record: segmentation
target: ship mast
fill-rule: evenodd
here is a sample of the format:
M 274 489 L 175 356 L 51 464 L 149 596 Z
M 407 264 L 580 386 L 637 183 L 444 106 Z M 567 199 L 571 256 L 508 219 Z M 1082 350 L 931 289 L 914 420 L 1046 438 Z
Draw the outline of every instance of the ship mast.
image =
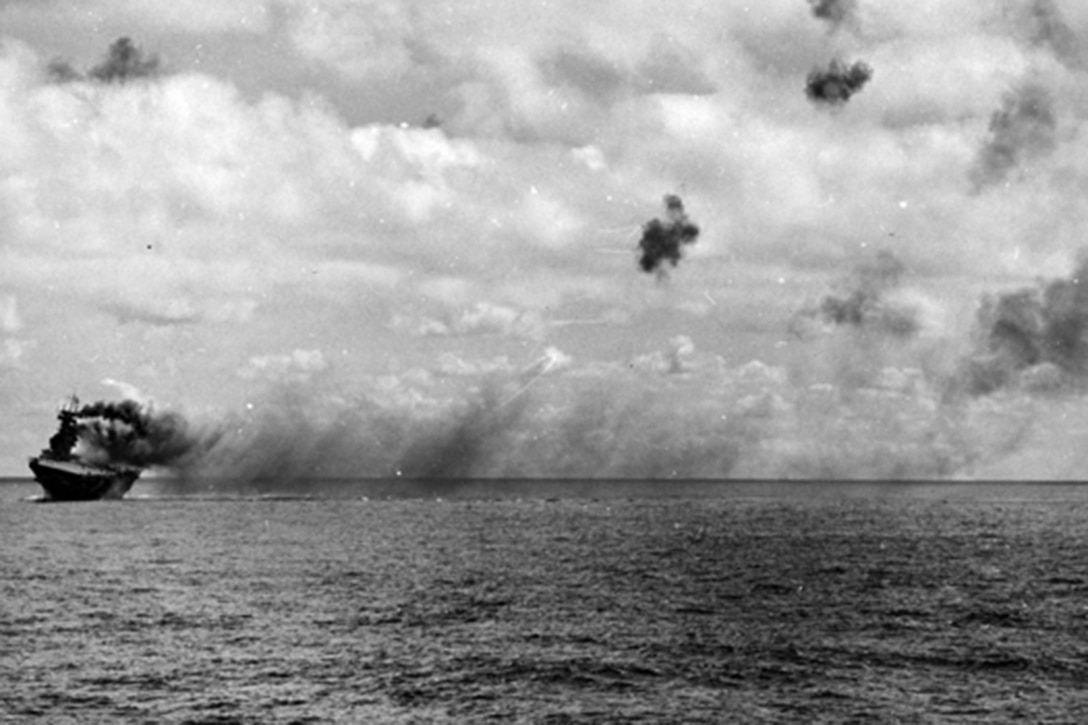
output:
M 79 407 L 79 399 L 74 393 L 58 411 L 58 418 L 60 426 L 56 433 L 50 438 L 48 452 L 54 459 L 67 459 L 71 457 L 71 452 L 78 440 L 79 436 L 77 418 Z

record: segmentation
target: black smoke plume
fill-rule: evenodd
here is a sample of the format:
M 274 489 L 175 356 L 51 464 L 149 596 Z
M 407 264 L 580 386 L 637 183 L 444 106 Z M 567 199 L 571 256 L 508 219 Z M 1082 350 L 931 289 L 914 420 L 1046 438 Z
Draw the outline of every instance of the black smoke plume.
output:
M 668 262 L 671 266 L 676 267 L 683 254 L 683 246 L 695 243 L 700 231 L 698 226 L 690 222 L 684 210 L 682 199 L 675 195 L 665 195 L 664 200 L 666 211 L 665 221 L 656 218 L 645 224 L 639 246 L 641 253 L 639 264 L 642 270 L 647 273 L 656 272 L 659 278 L 665 274 L 664 262 Z
M 857 0 L 808 0 L 814 17 L 829 23 L 833 28 L 837 28 L 856 17 L 857 5 Z
M 834 326 L 846 326 L 861 330 L 872 331 L 898 338 L 911 338 L 921 329 L 917 311 L 913 308 L 897 304 L 888 299 L 888 293 L 897 287 L 907 267 L 894 253 L 880 252 L 872 261 L 859 265 L 838 293 L 825 296 L 818 304 L 803 309 L 792 322 L 791 326 L 795 333 L 800 334 L 802 321 L 815 320 Z
M 816 68 L 808 75 L 805 90 L 807 96 L 813 103 L 834 106 L 843 105 L 856 93 L 860 91 L 873 75 L 873 69 L 862 60 L 849 64 L 834 58 L 826 69 Z
M 1036 81 L 1027 80 L 1004 96 L 1001 108 L 992 115 L 989 126 L 989 136 L 982 148 L 977 163 L 970 174 L 976 190 L 1004 181 L 1012 171 L 1028 161 L 1049 155 L 1057 147 L 1057 119 L 1052 96 L 1048 89 Z
M 122 83 L 136 79 L 154 77 L 159 73 L 159 59 L 157 55 L 147 55 L 127 37 L 121 37 L 111 44 L 103 60 L 83 74 L 78 71 L 66 60 L 58 59 L 51 60 L 46 69 L 49 76 L 54 82 L 63 83 L 86 79 L 102 83 Z
M 179 467 L 209 442 L 192 429 L 184 417 L 177 413 L 168 411 L 161 412 L 131 400 L 125 400 L 118 402 L 96 402 L 79 407 L 71 413 L 76 423 L 74 444 L 80 457 L 99 464 L 118 464 L 143 468 L 152 466 Z
M 1083 383 L 1088 377 L 1088 256 L 1083 254 L 1071 276 L 1038 283 L 1034 286 L 984 298 L 977 316 L 977 353 L 966 361 L 961 376 L 969 393 L 986 394 L 1016 383 L 1039 387 L 1050 387 L 1074 382 Z

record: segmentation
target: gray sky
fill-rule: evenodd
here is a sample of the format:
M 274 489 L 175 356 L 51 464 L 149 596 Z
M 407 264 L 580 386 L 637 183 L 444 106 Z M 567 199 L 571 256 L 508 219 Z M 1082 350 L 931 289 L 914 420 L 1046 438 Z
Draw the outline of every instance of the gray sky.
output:
M 833 18 L 820 18 L 805 1 L 695 2 L 216 0 L 8 0 L 0 3 L 0 128 L 0 410 L 0 472 L 18 476 L 52 431 L 57 403 L 74 391 L 86 400 L 134 396 L 207 425 L 259 429 L 285 397 L 308 401 L 298 413 L 317 440 L 335 424 L 366 428 L 363 406 L 424 427 L 458 411 L 491 383 L 524 404 L 502 455 L 473 472 L 546 476 L 552 464 L 568 475 L 1023 475 L 1024 461 L 1046 460 L 1045 476 L 1073 475 L 1068 451 L 1010 455 L 1007 442 L 1041 436 L 1037 407 L 1061 404 L 1064 436 L 1083 429 L 1076 407 L 1023 394 L 1013 404 L 989 398 L 949 412 L 941 388 L 975 344 L 972 332 L 981 295 L 1070 273 L 1080 246 L 1086 213 L 1088 85 L 1080 49 L 1088 38 L 1088 6 L 1066 0 L 843 1 Z M 916 321 L 909 338 L 837 326 L 811 313 L 882 252 L 893 254 L 904 270 L 880 300 Z M 702 234 L 663 279 L 640 272 L 635 261 L 642 224 L 664 214 L 664 195 L 677 193 Z M 54 82 L 45 69 L 57 57 L 85 72 L 123 35 L 161 60 L 158 78 L 126 83 Z M 820 104 L 805 95 L 807 77 L 833 60 L 866 62 L 873 77 L 845 103 Z M 592 456 L 571 442 L 598 433 Z M 948 465 L 927 468 L 920 462 L 948 454 Z M 1008 404 L 1017 414 L 990 415 L 988 407 Z

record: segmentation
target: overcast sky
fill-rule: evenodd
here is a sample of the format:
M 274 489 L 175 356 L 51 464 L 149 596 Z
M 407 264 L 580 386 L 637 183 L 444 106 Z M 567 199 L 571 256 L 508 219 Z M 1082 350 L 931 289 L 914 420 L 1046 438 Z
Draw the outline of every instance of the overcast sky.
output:
M 984 295 L 1071 273 L 1084 235 L 1088 178 L 1088 5 L 1071 0 L 765 1 L 760 2 L 297 0 L 0 0 L 0 473 L 19 476 L 53 430 L 56 406 L 71 392 L 86 400 L 134 397 L 208 425 L 232 427 L 252 445 L 286 406 L 306 422 L 300 469 L 315 465 L 314 445 L 336 460 L 318 473 L 396 473 L 406 457 L 361 462 L 336 447 L 390 446 L 364 430 L 377 408 L 406 436 L 414 419 L 436 425 L 479 405 L 500 411 L 493 428 L 462 472 L 499 475 L 806 476 L 1020 475 L 1067 476 L 1080 469 L 1067 448 L 1008 459 L 1011 443 L 1040 437 L 1039 407 L 1062 405 L 1062 429 L 1081 430 L 1074 404 L 1027 394 L 946 407 L 945 384 L 978 343 L 976 312 Z M 678 195 L 701 235 L 663 275 L 646 274 L 637 265 L 642 225 L 664 215 L 666 194 Z M 58 58 L 85 75 L 121 36 L 160 60 L 158 76 L 119 83 L 59 79 L 46 70 Z M 834 61 L 865 64 L 872 76 L 848 98 L 828 102 L 805 92 L 808 75 Z M 890 332 L 868 329 L 820 302 L 861 288 L 880 297 Z M 895 273 L 864 282 L 890 258 Z

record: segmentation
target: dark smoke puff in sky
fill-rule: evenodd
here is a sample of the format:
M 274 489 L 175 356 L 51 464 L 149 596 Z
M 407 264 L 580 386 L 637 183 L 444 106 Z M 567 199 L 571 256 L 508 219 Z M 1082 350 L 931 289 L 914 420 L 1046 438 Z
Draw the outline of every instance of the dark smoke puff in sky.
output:
M 1027 161 L 1049 155 L 1057 146 L 1057 122 L 1053 99 L 1049 90 L 1036 81 L 1028 80 L 1006 94 L 1003 99 L 1002 107 L 992 115 L 989 126 L 989 137 L 981 149 L 977 163 L 970 175 L 976 190 L 1004 181 L 1012 171 Z
M 844 104 L 870 80 L 873 74 L 872 68 L 862 60 L 849 65 L 839 59 L 833 59 L 827 69 L 814 69 L 807 78 L 805 91 L 808 98 L 814 103 L 834 106 Z
M 886 298 L 888 292 L 897 287 L 906 268 L 903 262 L 891 252 L 884 251 L 877 254 L 874 260 L 859 265 L 840 293 L 826 295 L 818 305 L 802 310 L 799 316 L 803 318 L 816 319 L 835 326 L 849 326 L 859 329 L 876 331 L 900 338 L 909 338 L 917 333 L 920 326 L 915 309 L 890 304 Z
M 145 56 L 142 50 L 127 37 L 122 37 L 111 44 L 104 59 L 97 65 L 87 71 L 86 77 L 91 80 L 103 83 L 123 83 L 134 79 L 155 77 L 159 70 L 159 58 L 155 55 Z M 73 68 L 69 62 L 59 58 L 51 61 L 47 68 L 48 75 L 55 81 L 63 83 L 84 79 L 84 75 Z
M 643 226 L 643 234 L 639 244 L 642 255 L 639 261 L 640 268 L 647 273 L 656 272 L 659 277 L 665 274 L 663 263 L 668 262 L 675 268 L 681 258 L 683 245 L 695 243 L 700 231 L 698 226 L 690 222 L 684 210 L 682 201 L 677 195 L 665 195 L 664 200 L 667 218 L 665 221 L 655 218 Z
M 1032 288 L 1021 289 L 987 298 L 983 302 L 978 313 L 979 353 L 966 362 L 964 374 L 968 392 L 975 394 L 986 394 L 1021 380 L 1024 373 L 1034 370 L 1052 370 L 1062 380 L 1083 382 L 1088 376 L 1088 255 L 1083 255 L 1071 277 L 1055 279 Z
M 834 27 L 838 27 L 848 20 L 854 17 L 857 9 L 857 0 L 808 0 L 814 16 L 819 19 L 827 21 Z
M 76 416 L 80 420 L 79 437 L 83 449 L 82 454 L 97 462 L 133 465 L 140 467 L 157 466 L 178 467 L 205 443 L 190 427 L 184 417 L 174 412 L 159 412 L 131 400 L 119 402 L 98 402 L 86 405 L 77 411 Z

